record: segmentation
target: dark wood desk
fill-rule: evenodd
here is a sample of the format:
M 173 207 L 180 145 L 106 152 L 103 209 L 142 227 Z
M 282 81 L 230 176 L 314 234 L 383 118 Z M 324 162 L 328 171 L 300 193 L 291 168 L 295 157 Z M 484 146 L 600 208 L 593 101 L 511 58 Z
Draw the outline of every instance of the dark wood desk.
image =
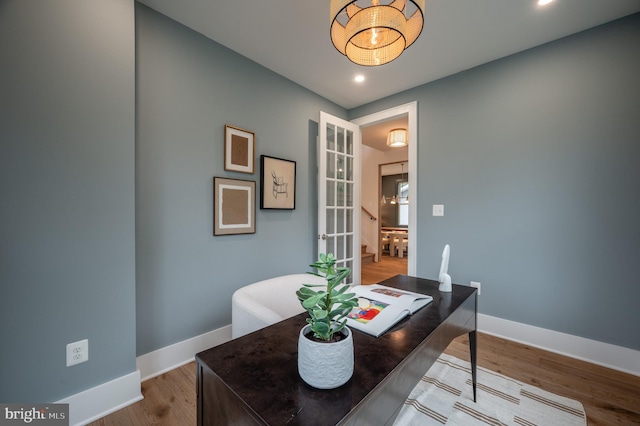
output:
M 297 369 L 297 342 L 299 331 L 305 324 L 306 312 L 263 329 L 197 354 L 197 416 L 199 425 L 375 425 L 392 424 L 407 396 L 438 357 L 454 338 L 469 332 L 474 391 L 475 396 L 477 305 L 476 289 L 454 284 L 452 293 L 439 293 L 438 282 L 400 275 L 380 283 L 385 285 L 431 295 L 434 301 L 378 338 L 353 330 L 355 367 L 352 379 L 341 387 L 331 390 L 315 390 L 300 379 Z

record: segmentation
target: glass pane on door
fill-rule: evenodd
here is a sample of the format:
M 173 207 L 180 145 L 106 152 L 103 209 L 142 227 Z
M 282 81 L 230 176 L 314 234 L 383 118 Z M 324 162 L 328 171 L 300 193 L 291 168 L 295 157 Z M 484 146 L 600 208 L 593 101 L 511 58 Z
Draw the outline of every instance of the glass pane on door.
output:
M 346 186 L 346 197 L 345 195 L 346 202 L 346 206 L 351 207 L 353 207 L 354 203 L 353 188 L 354 183 L 347 183 Z
M 337 227 L 336 229 L 337 233 L 344 233 L 345 229 L 345 218 L 344 209 L 339 209 L 336 211 L 337 221 Z
M 326 130 L 326 139 L 327 149 L 330 150 L 335 151 L 335 129 L 334 131 L 335 126 L 329 123 L 327 123 Z
M 327 206 L 335 206 L 335 183 L 336 182 L 327 180 L 326 189 L 326 198 L 325 202 Z
M 326 216 L 326 232 L 328 233 L 332 233 L 332 235 L 335 231 L 335 219 L 334 210 L 332 209 L 327 209 Z
M 341 152 L 345 152 L 345 139 L 344 141 L 345 136 L 344 129 L 340 127 L 338 127 L 337 132 L 337 151 L 343 153 Z
M 330 236 L 332 237 L 327 237 L 326 244 L 326 253 L 336 253 L 335 242 L 335 237 L 334 237 Z

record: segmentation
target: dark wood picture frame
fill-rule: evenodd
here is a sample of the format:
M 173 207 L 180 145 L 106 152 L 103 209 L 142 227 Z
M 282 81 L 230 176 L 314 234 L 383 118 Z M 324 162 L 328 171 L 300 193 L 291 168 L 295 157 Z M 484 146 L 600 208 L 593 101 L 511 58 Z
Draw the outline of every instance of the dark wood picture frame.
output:
M 252 181 L 219 177 L 214 177 L 213 194 L 213 216 L 214 220 L 213 233 L 214 236 L 224 235 L 247 234 L 252 234 L 256 232 L 255 219 L 256 214 L 255 201 L 256 182 Z
M 296 175 L 296 162 L 279 158 L 262 155 L 261 162 L 260 209 L 292 210 L 295 209 Z
M 252 174 L 254 173 L 255 143 L 255 135 L 253 132 L 235 127 L 230 125 L 225 125 L 225 151 L 224 155 L 225 161 L 224 166 L 224 170 Z

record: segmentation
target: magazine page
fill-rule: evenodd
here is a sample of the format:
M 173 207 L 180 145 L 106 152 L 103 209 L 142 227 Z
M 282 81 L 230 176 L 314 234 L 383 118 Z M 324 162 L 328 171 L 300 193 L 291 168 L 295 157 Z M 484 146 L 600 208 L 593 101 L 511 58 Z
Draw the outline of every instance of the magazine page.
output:
M 430 296 L 375 284 L 374 285 L 358 286 L 354 287 L 353 292 L 358 296 L 358 306 L 351 311 L 347 318 L 347 325 L 354 328 L 378 337 L 406 316 L 411 314 L 432 301 Z
M 408 315 L 409 311 L 398 306 L 386 303 L 378 300 L 359 297 L 358 300 L 359 306 L 353 309 L 347 316 L 347 326 L 357 329 L 372 335 L 378 337 L 404 317 Z
M 432 301 L 432 297 L 427 295 L 398 289 L 377 284 L 370 285 L 361 285 L 353 288 L 353 292 L 359 297 L 363 297 L 371 299 L 375 299 L 388 304 L 396 305 L 408 310 L 410 314 L 412 314 Z

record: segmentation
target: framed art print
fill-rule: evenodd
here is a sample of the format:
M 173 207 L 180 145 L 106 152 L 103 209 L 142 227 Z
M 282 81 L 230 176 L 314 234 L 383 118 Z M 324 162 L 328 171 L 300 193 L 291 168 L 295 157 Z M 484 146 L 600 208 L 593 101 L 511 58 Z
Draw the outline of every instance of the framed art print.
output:
M 295 209 L 296 173 L 296 162 L 263 155 L 261 157 L 261 178 L 260 209 Z
M 228 125 L 225 125 L 225 170 L 253 174 L 254 170 L 255 133 Z
M 255 194 L 256 182 L 243 180 L 218 177 L 214 177 L 214 188 L 213 192 L 214 198 L 214 236 L 222 235 L 245 234 L 255 233 Z

